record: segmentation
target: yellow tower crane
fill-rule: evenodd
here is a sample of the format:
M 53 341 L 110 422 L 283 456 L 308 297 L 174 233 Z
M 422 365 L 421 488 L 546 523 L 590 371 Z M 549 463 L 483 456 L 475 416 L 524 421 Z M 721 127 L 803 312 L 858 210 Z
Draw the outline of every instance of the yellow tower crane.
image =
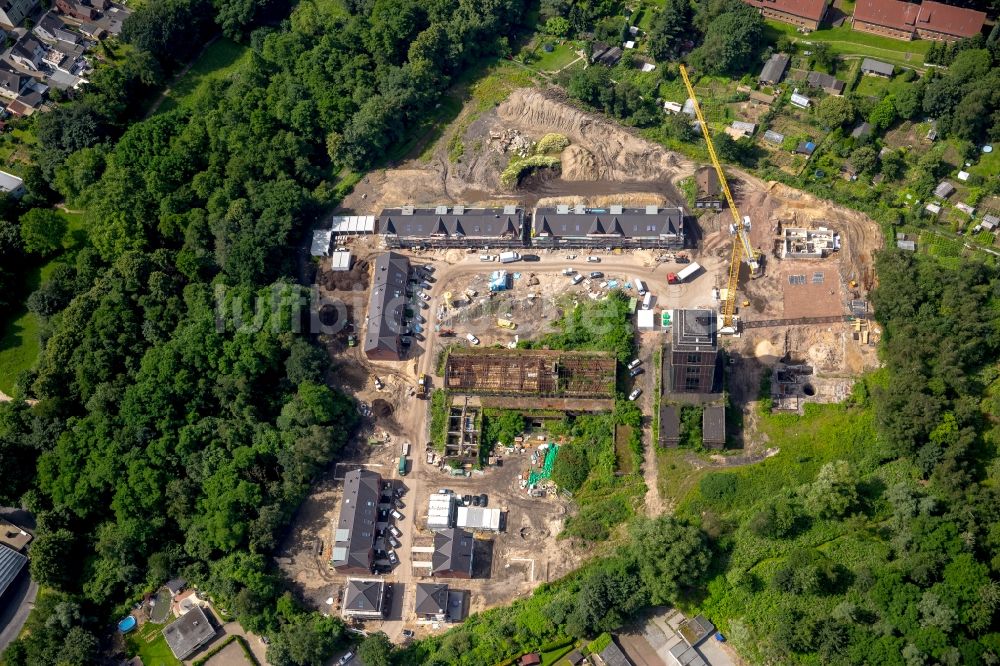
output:
M 685 66 L 681 64 L 679 68 L 707 146 L 710 157 L 734 220 L 729 231 L 735 236 L 729 269 L 728 281 L 723 312 L 723 326 L 719 332 L 733 334 L 737 331 L 735 316 L 736 296 L 741 262 L 746 260 L 752 279 L 762 275 L 761 255 L 752 247 L 749 237 L 751 222 L 749 216 L 741 217 L 733 198 L 722 166 L 717 157 L 707 124 L 703 115 Z

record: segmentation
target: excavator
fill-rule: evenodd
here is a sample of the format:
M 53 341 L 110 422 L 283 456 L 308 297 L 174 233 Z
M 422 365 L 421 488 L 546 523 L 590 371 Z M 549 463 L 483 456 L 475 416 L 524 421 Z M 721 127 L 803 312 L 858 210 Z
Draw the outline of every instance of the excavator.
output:
M 694 89 L 685 66 L 681 64 L 679 68 L 690 98 L 711 159 L 734 221 L 730 226 L 730 233 L 735 236 L 729 268 L 728 280 L 723 309 L 723 323 L 719 333 L 732 335 L 738 333 L 738 324 L 736 316 L 736 299 L 741 263 L 746 262 L 751 279 L 759 277 L 763 274 L 763 256 L 752 247 L 749 237 L 751 221 L 749 216 L 741 216 L 732 196 L 724 171 L 716 153 L 710 134 L 709 128 L 700 108 Z

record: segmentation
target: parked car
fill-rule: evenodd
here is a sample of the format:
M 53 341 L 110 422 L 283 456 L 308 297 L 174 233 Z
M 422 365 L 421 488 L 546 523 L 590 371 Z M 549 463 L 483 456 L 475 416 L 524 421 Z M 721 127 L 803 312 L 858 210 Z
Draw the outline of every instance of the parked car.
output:
M 641 367 L 635 367 L 637 368 L 633 368 L 630 372 L 630 377 L 635 377 L 644 372 L 644 369 Z
M 396 565 L 399 563 L 399 559 L 397 555 L 394 550 L 391 550 L 387 553 L 389 561 L 392 565 Z
M 401 548 L 401 542 L 395 537 L 390 535 L 388 540 L 391 545 L 395 548 Z
M 522 255 L 522 261 L 529 262 L 535 262 L 540 261 L 540 256 L 533 254 Z
M 642 388 L 636 388 L 629 394 L 628 398 L 631 402 L 635 400 L 640 396 L 642 392 Z
M 422 333 L 424 330 L 421 324 L 413 324 L 413 329 L 415 333 Z
M 495 255 L 485 254 L 479 256 L 479 260 L 483 262 L 491 262 L 496 261 L 496 259 Z
M 484 507 L 488 506 L 488 498 L 487 494 L 481 494 L 479 497 L 480 502 L 480 506 Z
M 405 504 L 403 503 L 401 499 L 398 498 L 394 499 L 393 504 L 396 509 L 401 509 L 405 508 Z
M 603 272 L 598 271 L 594 271 L 589 274 L 589 275 L 591 279 L 602 279 L 604 276 Z
M 477 337 L 470 333 L 466 335 L 466 339 L 473 345 L 478 345 L 480 341 Z
M 470 506 L 472 503 L 472 496 L 471 494 L 467 494 L 462 497 L 463 504 L 466 506 Z
M 586 261 L 593 263 L 598 263 L 601 261 L 600 257 L 594 256 L 588 256 Z
M 572 275 L 576 273 L 575 269 L 574 269 L 570 267 L 567 267 L 562 270 L 562 274 L 567 276 Z
M 430 283 L 426 281 L 420 283 L 420 288 L 424 290 L 430 290 L 432 287 Z
M 350 662 L 354 658 L 355 654 L 351 651 L 349 651 L 341 657 L 337 662 L 337 666 L 344 666 Z
M 571 279 L 571 284 L 576 285 L 583 281 L 584 279 L 583 275 L 576 274 L 578 275 L 574 275 Z
M 400 485 L 395 489 L 394 493 L 396 496 L 401 498 L 405 495 L 406 489 L 404 486 Z
M 422 291 L 418 293 L 418 294 L 421 299 L 425 301 L 430 301 L 430 296 L 424 292 Z
M 413 631 L 408 629 L 404 629 L 402 632 L 403 637 L 406 638 L 411 638 L 415 635 Z
M 376 390 L 380 390 L 380 391 L 384 388 L 384 384 L 378 376 L 374 377 L 374 383 Z
M 425 265 L 421 268 L 428 274 L 432 274 L 435 270 L 433 265 Z
M 391 535 L 397 538 L 401 538 L 402 534 L 400 530 L 395 526 L 390 526 L 389 531 Z
M 472 497 L 472 505 L 477 507 L 481 505 L 481 497 L 478 495 L 476 495 Z
M 627 365 L 627 369 L 631 370 L 641 364 L 641 360 L 637 358 L 633 360 Z
M 404 517 L 398 510 L 394 509 L 390 511 L 391 516 L 398 521 L 403 521 Z

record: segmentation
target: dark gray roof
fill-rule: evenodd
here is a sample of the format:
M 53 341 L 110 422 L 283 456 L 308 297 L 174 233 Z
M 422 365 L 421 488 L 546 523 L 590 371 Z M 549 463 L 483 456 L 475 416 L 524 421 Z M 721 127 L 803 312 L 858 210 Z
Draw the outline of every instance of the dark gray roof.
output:
M 609 66 L 613 66 L 619 62 L 623 54 L 623 50 L 619 47 L 615 46 L 608 49 L 595 58 L 595 60 Z
M 421 583 L 416 586 L 415 612 L 419 615 L 441 615 L 445 614 L 448 608 L 448 585 L 444 584 L 437 584 Z
M 36 50 L 44 50 L 42 46 L 38 41 L 31 37 L 25 36 L 12 47 L 11 55 L 16 55 L 27 59 L 34 60 Z
M 344 608 L 345 612 L 366 613 L 383 613 L 384 583 L 379 580 L 368 579 L 364 580 L 349 579 L 347 583 Z
M 607 666 L 634 666 L 617 644 L 612 640 L 606 648 L 599 653 L 601 657 Z
M 11 585 L 27 562 L 26 556 L 0 543 L 0 597 L 2 597 L 7 588 Z
M 411 238 L 429 239 L 434 237 L 443 238 L 520 238 L 522 234 L 523 209 L 513 206 L 501 208 L 466 208 L 462 206 L 439 206 L 434 208 L 421 208 L 407 207 L 382 210 L 379 216 L 379 233 Z
M 175 595 L 185 588 L 188 582 L 182 578 L 175 578 L 167 581 L 164 585 L 171 593 Z
M 334 568 L 344 566 L 362 569 L 370 569 L 378 515 L 378 505 L 380 493 L 381 477 L 378 473 L 362 469 L 351 471 L 345 474 L 343 499 L 339 517 L 335 529 L 332 562 Z
M 851 131 L 851 136 L 855 138 L 862 138 L 870 135 L 872 130 L 872 126 L 867 122 L 862 122 L 856 127 Z
M 546 235 L 558 238 L 579 238 L 609 236 L 638 239 L 646 238 L 683 237 L 683 214 L 680 208 L 659 208 L 655 206 L 644 208 L 625 208 L 621 206 L 612 206 L 606 209 L 589 209 L 582 206 L 561 206 L 554 208 L 538 208 L 535 213 L 533 231 L 535 235 Z
M 195 606 L 177 620 L 163 629 L 162 633 L 173 654 L 180 660 L 184 660 L 212 639 L 217 632 L 200 606 Z
M 367 354 L 378 351 L 399 355 L 401 350 L 399 338 L 403 333 L 403 317 L 406 304 L 406 288 L 410 265 L 406 257 L 397 253 L 390 252 L 379 255 L 376 259 L 370 294 L 364 350 Z
M 437 531 L 434 538 L 434 552 L 432 558 L 433 574 L 459 572 L 466 573 L 471 577 L 473 562 L 474 539 L 472 533 L 456 528 Z
M 679 441 L 680 435 L 679 408 L 674 405 L 665 405 L 661 407 L 660 416 L 660 439 L 665 442 L 675 442 Z
M 672 351 L 689 352 L 717 351 L 717 315 L 715 311 L 707 310 L 676 310 L 672 328 Z
M 670 654 L 676 661 L 679 666 L 709 666 L 708 664 L 697 650 L 683 642 L 679 642 L 670 649 Z
M 777 83 L 781 81 L 790 62 L 790 56 L 782 53 L 778 53 L 772 55 L 763 68 L 758 80 L 767 83 Z
M 20 92 L 23 87 L 30 77 L 24 75 L 10 67 L 4 63 L 0 63 L 0 87 L 15 94 Z
M 893 65 L 872 59 L 873 58 L 865 58 L 862 63 L 862 67 L 861 68 L 863 72 L 871 72 L 887 76 L 891 76 L 894 70 Z
M 75 34 L 67 30 L 66 24 L 55 13 L 50 11 L 44 14 L 39 21 L 35 29 L 38 32 L 50 35 L 56 39 L 63 39 L 75 42 L 78 38 Z
M 726 437 L 725 432 L 725 407 L 712 405 L 704 407 L 703 416 L 703 440 L 706 442 L 725 442 Z
M 845 86 L 845 82 L 841 81 L 834 76 L 818 72 L 810 72 L 807 76 L 807 81 L 811 86 L 824 89 L 835 89 L 838 93 L 842 92 Z

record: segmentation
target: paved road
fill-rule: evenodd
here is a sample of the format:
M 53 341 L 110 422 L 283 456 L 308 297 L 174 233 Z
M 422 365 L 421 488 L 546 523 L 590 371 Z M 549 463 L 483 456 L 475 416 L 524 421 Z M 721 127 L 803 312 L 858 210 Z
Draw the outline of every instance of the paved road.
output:
M 37 584 L 29 578 L 25 571 L 20 577 L 16 588 L 8 590 L 0 607 L 0 653 L 2 653 L 21 631 L 34 604 L 38 590 Z

